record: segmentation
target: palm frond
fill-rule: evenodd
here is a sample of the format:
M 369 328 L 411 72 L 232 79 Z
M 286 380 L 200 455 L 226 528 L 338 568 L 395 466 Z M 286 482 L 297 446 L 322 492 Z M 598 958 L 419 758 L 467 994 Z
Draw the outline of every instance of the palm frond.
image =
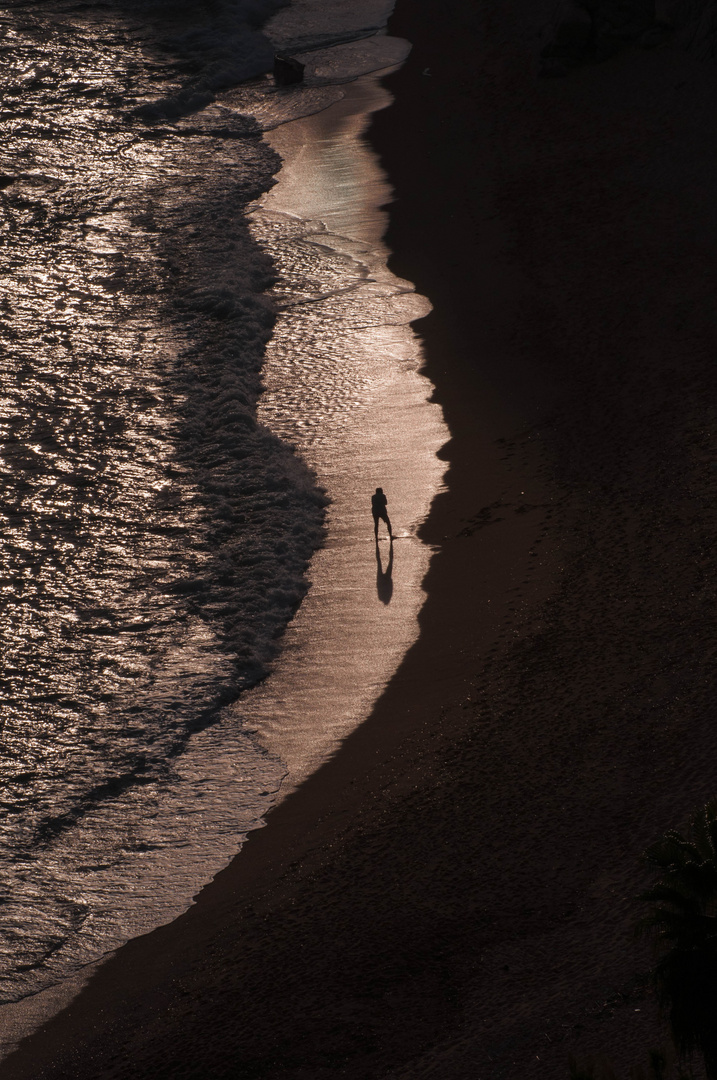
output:
M 708 1080 L 717 1080 L 717 800 L 713 800 L 690 817 L 688 836 L 671 830 L 644 852 L 644 859 L 657 876 L 653 884 L 639 896 L 648 909 L 636 925 L 637 934 L 649 933 L 654 937 L 658 958 L 652 976 L 659 1001 L 668 1018 L 676 1048 L 683 1060 L 698 1050 L 703 1056 Z

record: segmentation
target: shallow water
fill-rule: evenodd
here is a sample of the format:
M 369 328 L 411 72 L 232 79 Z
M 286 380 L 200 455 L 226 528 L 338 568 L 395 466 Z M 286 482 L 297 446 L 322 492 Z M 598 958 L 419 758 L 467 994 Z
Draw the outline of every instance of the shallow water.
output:
M 211 57 L 193 83 L 215 88 L 201 109 L 188 112 L 177 43 L 160 55 L 155 32 L 116 11 L 25 5 L 5 19 L 15 61 L 3 101 L 6 244 L 5 344 L 0 414 L 6 526 L 2 536 L 0 631 L 5 649 L 3 895 L 0 916 L 1 991 L 7 1002 L 42 989 L 134 935 L 175 916 L 230 857 L 273 802 L 310 772 L 362 720 L 414 636 L 428 551 L 414 536 L 441 479 L 435 452 L 447 435 L 419 369 L 420 347 L 408 325 L 428 304 L 386 271 L 382 235 L 390 190 L 361 136 L 369 113 L 389 101 L 374 76 L 344 87 L 341 81 L 405 56 L 406 44 L 381 36 L 324 48 L 342 29 L 327 23 L 320 3 L 304 4 L 300 42 L 325 46 L 308 56 L 306 85 L 281 91 L 264 77 L 227 90 L 226 65 L 241 55 L 244 75 L 267 44 L 251 37 L 225 56 L 216 30 L 183 52 Z M 374 547 L 368 500 L 378 482 L 387 489 L 398 542 Z M 30 1009 L 5 1011 L 8 1044 L 62 999 L 51 990 Z M 294 7 L 268 24 L 278 45 L 296 43 L 299 23 Z M 325 495 L 329 496 L 326 544 L 313 558 L 308 596 L 283 637 L 279 636 L 306 591 L 305 565 L 320 539 Z M 367 32 L 380 7 L 351 5 L 347 35 Z M 286 159 L 276 189 L 257 204 L 280 160 Z
M 177 72 L 156 62 L 107 11 L 68 17 L 66 9 L 27 5 L 5 16 L 6 60 L 3 91 L 4 320 L 0 420 L 3 527 L 0 548 L 3 726 L 0 760 L 3 778 L 0 993 L 6 1001 L 27 994 L 137 929 L 137 904 L 144 912 L 178 884 L 177 848 L 208 871 L 206 851 L 214 851 L 213 870 L 263 810 L 285 767 L 270 760 L 251 733 L 234 730 L 221 749 L 233 762 L 210 773 L 186 763 L 187 742 L 217 719 L 220 706 L 265 675 L 276 652 L 276 638 L 304 594 L 304 568 L 321 535 L 323 498 L 307 468 L 254 418 L 263 351 L 274 318 L 261 293 L 271 279 L 270 263 L 250 238 L 240 209 L 269 183 L 278 162 L 253 120 L 236 116 L 230 137 L 200 129 L 148 126 L 135 112 L 154 91 L 172 89 Z M 243 818 L 227 819 L 226 797 L 240 786 Z M 186 903 L 197 880 L 196 870 L 181 887 Z
M 1 819 L 0 997 L 21 997 L 169 914 L 207 880 L 263 812 L 285 769 L 235 723 L 218 746 L 212 727 L 223 705 L 270 670 L 278 636 L 307 588 L 302 574 L 321 534 L 324 498 L 300 460 L 254 418 L 263 351 L 274 318 L 270 303 L 260 295 L 271 280 L 271 265 L 247 232 L 241 209 L 269 184 L 278 162 L 253 119 L 230 111 L 220 132 L 214 107 L 172 124 L 148 123 L 138 112 L 160 94 L 166 104 L 180 83 L 179 67 L 160 56 L 148 29 L 127 21 L 119 10 L 24 4 L 2 14 L 4 59 L 2 97 L 3 306 L 0 414 L 1 535 L 0 566 L 3 711 L 0 762 L 4 782 Z M 242 814 L 227 814 L 228 798 L 240 801 Z
M 296 446 L 330 496 L 327 543 L 311 560 L 311 590 L 285 634 L 281 661 L 271 680 L 246 694 L 234 709 L 258 728 L 262 741 L 288 765 L 284 794 L 322 762 L 366 715 L 415 637 L 430 551 L 415 535 L 440 487 L 443 467 L 435 454 L 448 437 L 439 407 L 428 402 L 432 385 L 419 374 L 421 346 L 409 323 L 430 311 L 428 302 L 386 268 L 389 251 L 382 242 L 391 190 L 375 156 L 363 137 L 372 112 L 387 106 L 391 99 L 374 74 L 351 84 L 343 100 L 325 111 L 273 131 L 268 139 L 284 160 L 277 187 L 267 194 L 251 217 L 253 234 L 272 256 L 281 276 L 273 291 L 281 312 L 267 351 L 264 393 L 258 416 L 281 437 Z M 395 543 L 389 545 L 383 524 L 379 545 L 374 544 L 370 497 L 378 484 L 387 492 Z

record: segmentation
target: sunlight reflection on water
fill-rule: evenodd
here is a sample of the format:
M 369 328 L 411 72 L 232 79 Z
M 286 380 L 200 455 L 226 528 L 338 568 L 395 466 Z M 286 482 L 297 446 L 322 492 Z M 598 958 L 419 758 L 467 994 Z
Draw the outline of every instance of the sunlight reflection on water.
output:
M 322 498 L 301 463 L 253 420 L 262 354 L 273 316 L 260 294 L 269 279 L 269 263 L 249 239 L 241 210 L 270 183 L 277 161 L 252 120 L 236 116 L 231 138 L 181 123 L 149 126 L 132 109 L 172 86 L 177 73 L 142 47 L 116 12 L 27 5 L 0 15 L 0 156 L 4 351 L 0 359 L 0 616 L 2 710 L 0 852 L 0 1000 L 32 992 L 73 966 L 180 911 L 257 823 L 284 769 L 235 723 L 208 733 L 200 731 L 239 690 L 264 675 L 276 651 L 276 637 L 302 596 L 304 565 L 320 536 Z
M 232 91 L 201 112 L 149 127 L 131 112 L 173 82 L 171 67 L 145 54 L 110 15 L 64 12 L 50 34 L 30 4 L 22 31 L 8 32 L 12 58 L 0 78 L 0 200 L 2 204 L 5 353 L 0 361 L 0 475 L 3 513 L 0 616 L 4 661 L 2 871 L 0 996 L 32 992 L 125 939 L 177 914 L 262 819 L 289 767 L 287 789 L 318 764 L 364 716 L 414 636 L 428 552 L 415 535 L 442 477 L 435 451 L 447 436 L 437 408 L 427 403 L 430 386 L 417 373 L 421 350 L 407 323 L 427 311 L 427 302 L 386 271 L 381 206 L 390 194 L 370 152 L 359 141 L 367 112 L 388 100 L 372 78 L 350 87 L 345 101 L 310 120 L 277 129 L 272 141 L 288 158 L 279 186 L 254 214 L 254 234 L 274 257 L 280 277 L 272 293 L 281 314 L 269 351 L 261 418 L 274 433 L 253 423 L 264 343 L 271 330 L 271 309 L 259 294 L 271 278 L 269 264 L 247 235 L 241 211 L 268 185 L 277 159 L 241 108 L 255 101 L 266 126 L 337 99 L 335 86 L 308 87 L 307 96 L 278 94 L 265 79 Z M 319 536 L 323 501 L 309 472 L 275 436 L 294 444 L 331 493 L 328 543 L 312 563 L 312 592 L 283 639 L 277 674 L 231 709 L 219 706 L 268 672 L 279 634 L 303 594 L 302 569 Z M 377 561 L 367 500 L 378 482 L 386 487 L 399 534 L 389 586 L 387 545 Z M 369 45 L 348 50 L 353 64 L 371 64 Z M 378 53 L 400 55 L 405 46 L 383 39 Z
M 263 198 L 253 217 L 253 232 L 276 261 L 280 278 L 274 290 L 281 313 L 268 349 L 260 419 L 298 448 L 330 495 L 327 545 L 315 555 L 310 568 L 311 590 L 285 635 L 281 660 L 269 683 L 249 691 L 235 709 L 256 725 L 265 744 L 286 763 L 290 773 L 281 790 L 286 794 L 338 747 L 341 740 L 364 718 L 415 637 L 430 552 L 415 534 L 441 484 L 443 466 L 435 454 L 449 436 L 439 407 L 428 402 L 432 387 L 418 372 L 421 361 L 420 343 L 408 324 L 431 310 L 427 301 L 386 269 L 387 250 L 382 242 L 391 191 L 374 154 L 362 137 L 371 112 L 390 103 L 376 76 L 366 76 L 350 87 L 344 100 L 320 114 L 278 129 L 268 137 L 284 161 L 279 185 Z M 377 484 L 386 489 L 396 540 L 390 578 L 388 543 L 375 548 L 369 498 Z

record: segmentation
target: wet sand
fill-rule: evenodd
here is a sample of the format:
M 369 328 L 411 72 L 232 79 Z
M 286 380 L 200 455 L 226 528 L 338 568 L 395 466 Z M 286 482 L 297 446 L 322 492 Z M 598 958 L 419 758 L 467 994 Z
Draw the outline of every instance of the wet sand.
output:
M 283 160 L 276 185 L 260 200 L 251 218 L 254 235 L 273 259 L 279 278 L 273 292 L 280 310 L 267 351 L 257 418 L 299 453 L 329 497 L 325 545 L 314 554 L 309 571 L 310 590 L 282 638 L 282 651 L 271 678 L 242 696 L 235 709 L 245 727 L 257 732 L 262 745 L 286 766 L 281 798 L 336 752 L 345 736 L 364 720 L 418 633 L 417 616 L 425 597 L 422 586 L 432 550 L 416 536 L 440 484 L 445 465 L 435 456 L 448 437 L 439 406 L 428 401 L 433 385 L 419 373 L 422 349 L 410 323 L 430 311 L 430 304 L 387 270 L 388 251 L 381 243 L 391 191 L 375 154 L 362 136 L 373 114 L 391 101 L 375 73 L 343 86 L 344 99 L 322 111 L 280 127 L 265 136 Z M 390 546 L 385 525 L 375 545 L 369 499 L 377 484 L 386 485 L 397 541 Z
M 539 32 L 553 4 L 447 2 L 448 26 L 436 22 L 429 0 L 400 2 L 391 29 L 416 43 L 408 63 L 389 82 L 397 103 L 375 118 L 372 136 L 397 191 L 388 238 L 394 272 L 415 282 L 435 308 L 421 324 L 429 374 L 450 426 L 448 491 L 437 499 L 423 534 L 441 548 L 431 563 L 419 637 L 366 724 L 347 739 L 340 753 L 288 798 L 184 917 L 119 951 L 72 1006 L 5 1064 L 1 1077 L 372 1078 L 566 1077 L 568 1055 L 605 1054 L 624 1073 L 664 1040 L 644 977 L 651 954 L 632 934 L 644 846 L 713 794 L 717 762 L 712 666 L 715 653 L 715 245 L 717 69 L 670 50 L 631 50 L 555 81 L 535 78 Z

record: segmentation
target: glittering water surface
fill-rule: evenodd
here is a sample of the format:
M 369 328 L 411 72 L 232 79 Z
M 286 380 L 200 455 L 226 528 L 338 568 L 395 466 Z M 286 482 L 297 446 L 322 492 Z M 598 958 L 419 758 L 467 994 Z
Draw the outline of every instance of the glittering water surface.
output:
M 376 33 L 391 7 L 382 0 L 300 0 L 257 31 L 255 23 L 281 4 L 220 0 L 210 5 L 117 0 L 97 6 L 50 1 L 6 7 L 0 17 L 0 190 L 2 343 L 0 393 L 0 641 L 2 690 L 0 857 L 0 1003 L 35 993 L 125 940 L 178 914 L 231 855 L 276 798 L 320 763 L 363 716 L 413 637 L 428 553 L 414 536 L 441 478 L 435 451 L 446 436 L 418 369 L 421 351 L 407 324 L 428 307 L 386 270 L 379 207 L 391 194 L 360 138 L 367 112 L 386 103 L 374 80 L 346 91 L 345 81 L 404 58 L 407 44 Z M 374 548 L 367 508 L 370 489 L 384 481 L 405 547 L 395 558 Z M 306 82 L 281 90 L 263 75 L 275 47 L 305 51 Z M 282 160 L 287 157 L 275 198 L 264 197 Z M 327 120 L 286 123 L 318 112 Z
M 259 404 L 259 416 L 276 432 L 297 446 L 330 494 L 327 542 L 311 561 L 311 590 L 285 635 L 281 662 L 271 680 L 245 694 L 234 710 L 258 728 L 263 742 L 287 764 L 286 792 L 331 755 L 368 712 L 415 637 L 430 552 L 416 534 L 442 481 L 442 467 L 436 453 L 448 437 L 439 407 L 428 402 L 432 385 L 420 374 L 421 346 L 409 323 L 431 310 L 427 300 L 387 269 L 388 251 L 382 241 L 392 189 L 363 136 L 372 113 L 392 100 L 375 77 L 367 76 L 347 88 L 344 99 L 327 110 L 273 131 L 268 138 L 284 159 L 278 182 L 251 214 L 252 231 L 275 261 L 278 279 L 272 291 L 280 314 L 267 350 L 266 391 Z M 385 487 L 396 541 L 389 546 L 383 525 L 379 544 L 374 543 L 369 499 L 376 485 Z
M 260 294 L 271 280 L 271 265 L 249 236 L 240 210 L 269 183 L 278 163 L 253 120 L 233 112 L 219 135 L 211 109 L 189 121 L 150 123 L 135 111 L 180 86 L 178 72 L 133 38 L 136 28 L 111 11 L 82 12 L 24 5 L 3 16 L 4 79 L 0 88 L 3 314 L 0 464 L 2 483 L 0 569 L 3 709 L 0 988 L 9 999 L 42 985 L 59 953 L 86 956 L 76 944 L 78 930 L 90 951 L 106 939 L 97 924 L 113 922 L 126 935 L 126 912 L 99 899 L 151 858 L 201 828 L 205 801 L 177 796 L 189 738 L 216 718 L 218 708 L 264 675 L 276 649 L 276 638 L 305 592 L 303 570 L 320 537 L 323 498 L 301 461 L 254 419 L 263 349 L 274 319 L 271 306 Z M 247 809 L 240 821 L 216 826 L 233 842 L 256 818 L 282 773 L 247 734 L 229 741 L 245 780 Z M 159 809 L 178 801 L 184 813 L 180 829 Z

